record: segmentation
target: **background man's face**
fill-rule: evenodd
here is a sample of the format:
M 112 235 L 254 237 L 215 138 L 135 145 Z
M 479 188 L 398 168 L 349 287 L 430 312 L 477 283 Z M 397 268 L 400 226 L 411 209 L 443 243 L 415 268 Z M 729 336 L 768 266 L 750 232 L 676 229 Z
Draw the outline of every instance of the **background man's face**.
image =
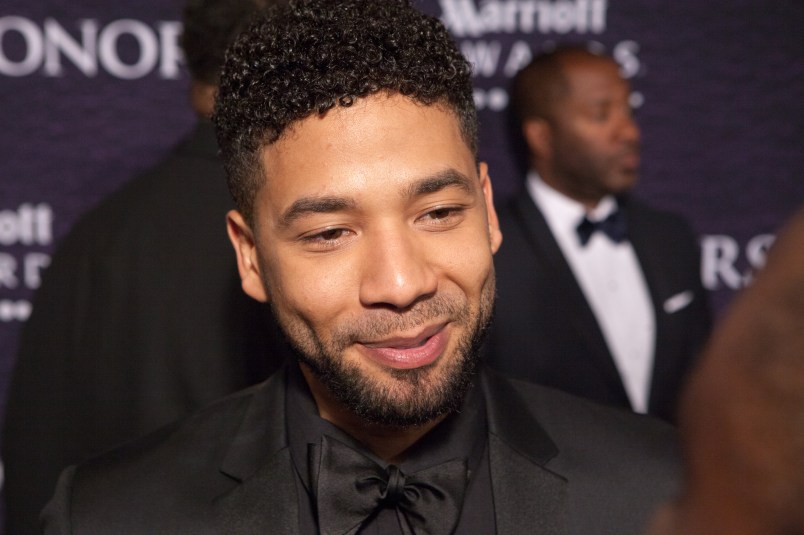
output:
M 297 124 L 262 154 L 267 181 L 257 196 L 255 207 L 254 249 L 241 249 L 241 257 L 250 257 L 253 273 L 244 276 L 244 287 L 254 298 L 269 299 L 282 326 L 301 357 L 315 394 L 317 383 L 361 417 L 389 425 L 411 425 L 441 414 L 462 397 L 476 352 L 472 346 L 490 318 L 494 291 L 492 256 L 501 240 L 492 203 L 490 183 L 483 164 L 479 177 L 474 158 L 461 135 L 456 117 L 439 106 L 422 106 L 398 95 L 363 98 L 349 108 L 337 107 L 322 117 L 310 117 Z
M 596 202 L 606 194 L 623 192 L 631 188 L 636 181 L 639 162 L 639 130 L 632 117 L 629 102 L 630 87 L 619 75 L 617 66 L 612 62 L 597 58 L 569 60 L 564 67 L 568 88 L 567 94 L 556 102 L 551 123 L 552 159 L 553 177 L 561 183 L 559 188 L 577 200 Z

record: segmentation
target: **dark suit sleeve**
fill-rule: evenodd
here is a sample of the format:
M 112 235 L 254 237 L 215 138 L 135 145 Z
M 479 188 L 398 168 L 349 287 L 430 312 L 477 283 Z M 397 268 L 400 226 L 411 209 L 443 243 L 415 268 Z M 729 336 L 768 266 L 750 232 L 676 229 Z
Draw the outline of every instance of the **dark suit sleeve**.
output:
M 70 510 L 72 489 L 75 472 L 75 466 L 71 466 L 62 473 L 58 480 L 54 494 L 41 514 L 40 520 L 41 532 L 46 535 L 68 535 L 72 533 Z

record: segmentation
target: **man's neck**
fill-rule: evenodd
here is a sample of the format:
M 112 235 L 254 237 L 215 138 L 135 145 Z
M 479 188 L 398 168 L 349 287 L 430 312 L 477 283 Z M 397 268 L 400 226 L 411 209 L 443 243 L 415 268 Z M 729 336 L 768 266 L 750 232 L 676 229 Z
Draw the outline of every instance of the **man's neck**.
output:
M 305 365 L 301 365 L 301 370 L 311 392 L 319 412 L 320 417 L 336 426 L 363 444 L 378 457 L 391 464 L 398 464 L 403 460 L 405 452 L 441 422 L 445 416 L 436 419 L 420 426 L 402 428 L 369 423 L 342 405 L 339 401 L 334 398 L 327 388 L 323 386 Z
M 556 175 L 550 169 L 538 168 L 533 169 L 539 176 L 543 182 L 556 191 L 569 198 L 583 205 L 587 213 L 593 212 L 601 200 L 603 195 L 596 193 L 592 193 L 586 194 L 573 188 L 567 186 L 567 181 Z

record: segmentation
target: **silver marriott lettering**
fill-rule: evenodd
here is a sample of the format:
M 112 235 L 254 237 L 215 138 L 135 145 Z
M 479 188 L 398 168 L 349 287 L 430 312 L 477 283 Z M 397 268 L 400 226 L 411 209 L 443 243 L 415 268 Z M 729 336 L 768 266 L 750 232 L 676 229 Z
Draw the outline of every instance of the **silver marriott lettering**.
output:
M 442 11 L 442 20 L 448 29 L 457 37 L 479 37 L 489 33 L 520 33 L 565 34 L 573 31 L 580 34 L 592 33 L 599 34 L 605 31 L 608 2 L 603 0 L 485 0 L 477 4 L 475 0 L 439 0 Z

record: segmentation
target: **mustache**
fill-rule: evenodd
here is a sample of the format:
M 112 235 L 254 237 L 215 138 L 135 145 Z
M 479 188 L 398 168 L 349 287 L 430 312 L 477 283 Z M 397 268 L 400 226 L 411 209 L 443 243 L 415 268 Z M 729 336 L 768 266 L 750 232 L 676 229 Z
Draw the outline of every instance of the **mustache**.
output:
M 641 151 L 641 142 L 637 141 L 630 141 L 626 142 L 624 148 L 617 154 L 620 156 L 636 155 L 639 156 Z
M 458 298 L 441 295 L 437 295 L 419 302 L 404 312 L 396 312 L 386 309 L 369 310 L 360 316 L 337 327 L 332 334 L 331 345 L 338 350 L 342 350 L 354 343 L 364 340 L 373 340 L 395 334 L 404 331 L 409 331 L 425 325 L 435 320 L 444 321 L 465 321 L 469 316 L 469 308 L 464 300 Z

